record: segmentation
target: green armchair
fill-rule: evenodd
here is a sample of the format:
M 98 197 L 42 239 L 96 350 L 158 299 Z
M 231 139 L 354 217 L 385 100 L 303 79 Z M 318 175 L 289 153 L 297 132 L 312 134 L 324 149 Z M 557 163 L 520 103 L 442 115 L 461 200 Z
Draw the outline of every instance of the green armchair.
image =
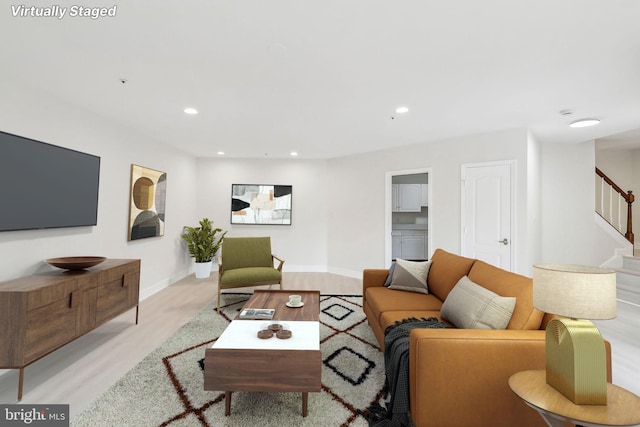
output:
M 279 284 L 282 290 L 282 268 L 284 260 L 272 254 L 270 237 L 257 237 L 235 238 L 225 237 L 222 246 L 222 254 L 218 259 L 218 298 L 217 309 L 219 314 L 221 303 L 221 290 L 252 286 Z M 278 266 L 274 268 L 275 260 L 279 262 Z

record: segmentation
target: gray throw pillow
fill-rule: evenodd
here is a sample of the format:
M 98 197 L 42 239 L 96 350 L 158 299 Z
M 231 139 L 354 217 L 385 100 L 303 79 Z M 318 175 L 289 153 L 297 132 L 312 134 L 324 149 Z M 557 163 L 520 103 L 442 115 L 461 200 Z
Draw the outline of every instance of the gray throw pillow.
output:
M 396 259 L 396 264 L 393 271 L 391 283 L 389 288 L 392 289 L 428 294 L 427 279 L 429 269 L 431 265 L 431 261 L 421 262 L 417 262 L 400 259 Z
M 516 297 L 503 297 L 471 281 L 468 277 L 464 276 L 456 284 L 447 297 L 441 309 L 441 317 L 462 329 L 506 329 L 515 307 Z
M 396 261 L 393 261 L 390 267 L 385 281 L 384 284 L 385 287 L 389 287 L 391 284 L 394 270 L 396 265 Z

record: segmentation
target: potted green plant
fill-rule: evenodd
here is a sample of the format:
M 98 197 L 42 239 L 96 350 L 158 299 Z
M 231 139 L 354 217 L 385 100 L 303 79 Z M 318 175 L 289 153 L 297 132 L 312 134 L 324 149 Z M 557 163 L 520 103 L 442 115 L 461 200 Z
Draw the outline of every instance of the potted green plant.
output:
M 186 242 L 189 253 L 195 262 L 195 272 L 196 278 L 206 278 L 210 276 L 213 258 L 222 244 L 223 239 L 227 232 L 219 228 L 213 228 L 213 222 L 207 218 L 203 218 L 199 223 L 199 227 L 184 226 L 184 231 L 181 235 L 182 239 Z

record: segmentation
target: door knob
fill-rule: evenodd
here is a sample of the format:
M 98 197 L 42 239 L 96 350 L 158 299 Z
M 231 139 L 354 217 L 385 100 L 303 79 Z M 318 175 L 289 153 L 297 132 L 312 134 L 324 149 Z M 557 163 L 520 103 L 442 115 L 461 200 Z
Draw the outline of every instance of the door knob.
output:
M 509 242 L 507 238 L 504 238 L 504 239 L 497 242 L 504 244 L 502 245 L 508 245 Z

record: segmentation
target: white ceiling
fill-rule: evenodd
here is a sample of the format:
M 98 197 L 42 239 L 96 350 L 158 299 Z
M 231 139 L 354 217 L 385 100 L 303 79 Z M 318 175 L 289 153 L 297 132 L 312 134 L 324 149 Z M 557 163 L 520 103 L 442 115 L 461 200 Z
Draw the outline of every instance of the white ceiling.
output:
M 626 0 L 217 0 L 86 2 L 117 6 L 116 17 L 96 19 L 73 17 L 56 18 L 14 17 L 6 1 L 0 13 L 1 57 L 0 78 L 15 82 L 12 90 L 40 90 L 198 156 L 215 156 L 219 150 L 232 157 L 287 157 L 293 149 L 303 158 L 327 158 L 502 129 L 527 128 L 543 142 L 573 143 L 640 129 L 640 1 Z M 603 122 L 594 128 L 570 129 L 567 123 L 583 117 L 597 117 Z M 182 110 L 189 105 L 199 109 L 198 116 L 186 116 Z M 400 104 L 410 107 L 409 114 L 397 115 L 394 111 Z M 64 7 L 83 2 L 52 2 Z M 560 110 L 574 111 L 570 116 L 559 115 Z

